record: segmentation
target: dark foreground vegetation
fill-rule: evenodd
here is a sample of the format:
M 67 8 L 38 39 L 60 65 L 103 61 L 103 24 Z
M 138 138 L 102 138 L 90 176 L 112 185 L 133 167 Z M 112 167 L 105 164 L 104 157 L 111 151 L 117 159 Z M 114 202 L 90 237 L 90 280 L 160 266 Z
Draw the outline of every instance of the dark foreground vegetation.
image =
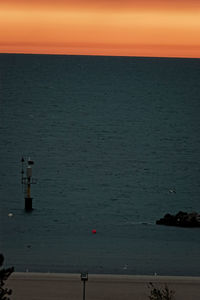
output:
M 8 300 L 11 299 L 7 296 L 10 296 L 12 294 L 12 290 L 5 287 L 5 282 L 8 278 L 14 271 L 14 267 L 9 267 L 11 268 L 4 268 L 0 269 L 0 296 L 0 300 Z M 0 268 L 2 267 L 4 261 L 4 257 L 1 253 L 0 255 Z
M 149 299 L 152 300 L 171 300 L 175 299 L 174 296 L 175 292 L 174 291 L 169 289 L 167 285 L 166 285 L 163 287 L 157 286 L 150 282 L 148 286 L 150 290 L 150 294 Z

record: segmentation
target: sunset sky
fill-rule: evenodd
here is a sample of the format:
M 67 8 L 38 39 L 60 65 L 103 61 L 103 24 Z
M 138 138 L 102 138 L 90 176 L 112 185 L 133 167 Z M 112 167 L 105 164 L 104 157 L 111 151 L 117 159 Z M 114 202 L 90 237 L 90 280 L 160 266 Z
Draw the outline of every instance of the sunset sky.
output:
M 200 58 L 200 0 L 0 0 L 0 53 L 31 53 L 95 55 L 145 56 L 168 57 L 193 57 Z

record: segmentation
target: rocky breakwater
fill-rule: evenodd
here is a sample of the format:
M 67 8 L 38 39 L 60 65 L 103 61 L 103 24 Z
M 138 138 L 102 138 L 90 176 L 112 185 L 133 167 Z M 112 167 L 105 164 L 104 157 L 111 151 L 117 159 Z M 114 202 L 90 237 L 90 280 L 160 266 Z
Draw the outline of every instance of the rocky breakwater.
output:
M 189 213 L 180 211 L 175 215 L 167 214 L 162 218 L 156 221 L 156 224 L 161 225 L 175 226 L 184 227 L 200 227 L 200 214 L 199 214 L 196 212 Z

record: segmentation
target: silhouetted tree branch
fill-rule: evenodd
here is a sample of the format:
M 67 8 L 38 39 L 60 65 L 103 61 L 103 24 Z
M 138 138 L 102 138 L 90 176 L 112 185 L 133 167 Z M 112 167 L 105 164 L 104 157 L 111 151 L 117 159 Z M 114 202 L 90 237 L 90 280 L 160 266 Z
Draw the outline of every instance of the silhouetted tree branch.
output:
M 12 273 L 14 272 L 14 267 L 12 267 L 5 269 L 1 269 L 0 272 L 0 299 L 3 300 L 9 300 L 10 298 L 6 296 L 8 296 L 12 294 L 12 290 L 4 287 L 5 283 L 5 282 L 11 274 Z M 4 257 L 1 253 L 0 255 L 0 267 L 2 267 L 4 261 Z

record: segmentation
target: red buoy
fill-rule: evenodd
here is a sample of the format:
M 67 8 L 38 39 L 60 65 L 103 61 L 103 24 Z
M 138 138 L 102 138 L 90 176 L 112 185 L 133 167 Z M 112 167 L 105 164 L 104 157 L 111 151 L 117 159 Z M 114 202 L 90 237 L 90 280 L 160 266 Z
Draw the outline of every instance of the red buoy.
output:
M 94 228 L 92 231 L 93 234 L 96 234 L 96 230 Z

